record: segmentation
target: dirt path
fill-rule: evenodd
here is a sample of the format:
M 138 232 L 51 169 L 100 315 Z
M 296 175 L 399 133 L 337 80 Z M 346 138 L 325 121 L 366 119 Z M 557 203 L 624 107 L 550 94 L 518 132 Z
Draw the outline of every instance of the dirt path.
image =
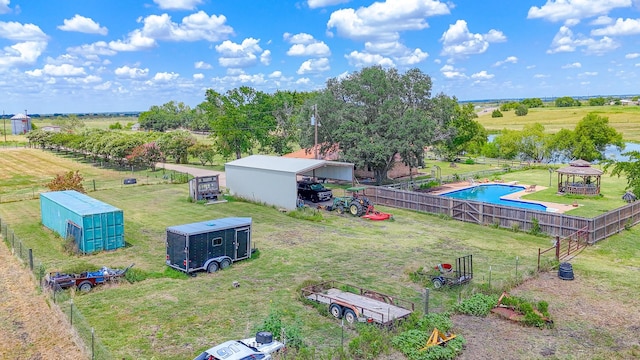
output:
M 196 177 L 209 176 L 214 175 L 218 175 L 219 187 L 226 187 L 226 181 L 225 172 L 219 171 L 210 170 L 187 166 L 188 165 L 184 165 L 165 163 L 158 163 L 156 168 L 160 169 L 165 168 L 163 169 L 173 170 L 189 174 Z
M 74 359 L 89 359 L 88 355 L 76 344 L 70 327 L 59 311 L 52 309 L 45 296 L 38 292 L 37 287 L 29 270 L 23 267 L 15 256 L 11 254 L 5 243 L 0 242 L 0 301 L 0 355 L 0 359 Z

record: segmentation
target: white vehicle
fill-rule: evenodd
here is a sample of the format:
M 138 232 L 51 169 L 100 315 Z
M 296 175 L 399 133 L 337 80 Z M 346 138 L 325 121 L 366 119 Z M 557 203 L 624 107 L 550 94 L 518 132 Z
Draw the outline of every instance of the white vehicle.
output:
M 264 360 L 268 360 L 272 359 L 271 354 L 284 348 L 285 344 L 273 339 L 271 332 L 258 332 L 255 337 L 239 340 L 233 340 L 224 342 L 205 351 L 193 360 L 255 360 L 259 359 Z

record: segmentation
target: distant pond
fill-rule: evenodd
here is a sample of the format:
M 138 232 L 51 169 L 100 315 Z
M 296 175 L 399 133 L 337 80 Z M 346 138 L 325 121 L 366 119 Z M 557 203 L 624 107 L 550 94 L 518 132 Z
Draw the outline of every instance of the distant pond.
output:
M 619 161 L 627 161 L 629 160 L 628 156 L 624 156 L 621 154 L 632 151 L 636 151 L 640 152 L 640 144 L 636 143 L 626 142 L 625 147 L 622 151 L 618 151 L 618 149 L 614 146 L 608 146 L 605 150 L 605 158 L 614 160 Z M 492 142 L 497 135 L 493 134 L 487 137 L 488 142 Z M 559 161 L 562 162 L 568 162 L 566 161 Z

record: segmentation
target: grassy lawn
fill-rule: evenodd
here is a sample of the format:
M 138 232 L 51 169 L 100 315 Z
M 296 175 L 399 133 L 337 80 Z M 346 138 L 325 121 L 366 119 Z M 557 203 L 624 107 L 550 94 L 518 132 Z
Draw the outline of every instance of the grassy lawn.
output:
M 286 321 L 300 323 L 308 343 L 322 348 L 336 346 L 341 336 L 338 323 L 296 300 L 299 288 L 304 281 L 336 279 L 413 300 L 420 309 L 422 286 L 410 281 L 407 274 L 421 267 L 430 267 L 441 262 L 452 262 L 458 256 L 469 253 L 474 255 L 476 283 L 487 282 L 491 265 L 493 287 L 514 281 L 515 257 L 519 256 L 520 275 L 530 273 L 536 268 L 537 248 L 550 246 L 550 239 L 491 228 L 482 229 L 486 237 L 477 237 L 477 226 L 417 213 L 391 209 L 396 220 L 392 222 L 370 222 L 364 219 L 325 214 L 322 222 L 314 223 L 292 218 L 272 208 L 240 201 L 208 206 L 188 202 L 186 185 L 157 185 L 94 192 L 92 196 L 123 209 L 125 214 L 125 234 L 128 247 L 91 256 L 69 256 L 62 251 L 62 241 L 39 225 L 39 201 L 24 201 L 0 205 L 0 215 L 48 269 L 66 269 L 83 265 L 122 267 L 135 262 L 135 268 L 158 277 L 133 284 L 95 290 L 88 294 L 75 296 L 74 302 L 105 345 L 116 358 L 153 357 L 167 359 L 186 358 L 214 343 L 233 337 L 250 335 L 273 308 L 283 311 Z M 251 216 L 254 222 L 253 242 L 260 251 L 259 258 L 234 264 L 230 269 L 214 274 L 202 274 L 195 278 L 172 278 L 165 275 L 164 231 L 167 226 L 229 216 Z M 443 310 L 455 302 L 457 291 L 445 291 L 432 294 L 431 306 Z M 241 287 L 233 288 L 232 281 L 240 281 Z M 468 294 L 470 286 L 459 289 Z

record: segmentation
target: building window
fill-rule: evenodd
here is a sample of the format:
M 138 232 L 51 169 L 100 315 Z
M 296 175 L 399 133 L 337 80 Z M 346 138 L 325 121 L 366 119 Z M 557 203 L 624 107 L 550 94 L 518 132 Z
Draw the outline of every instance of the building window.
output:
M 218 246 L 222 245 L 222 238 L 217 238 L 213 239 L 213 246 Z

